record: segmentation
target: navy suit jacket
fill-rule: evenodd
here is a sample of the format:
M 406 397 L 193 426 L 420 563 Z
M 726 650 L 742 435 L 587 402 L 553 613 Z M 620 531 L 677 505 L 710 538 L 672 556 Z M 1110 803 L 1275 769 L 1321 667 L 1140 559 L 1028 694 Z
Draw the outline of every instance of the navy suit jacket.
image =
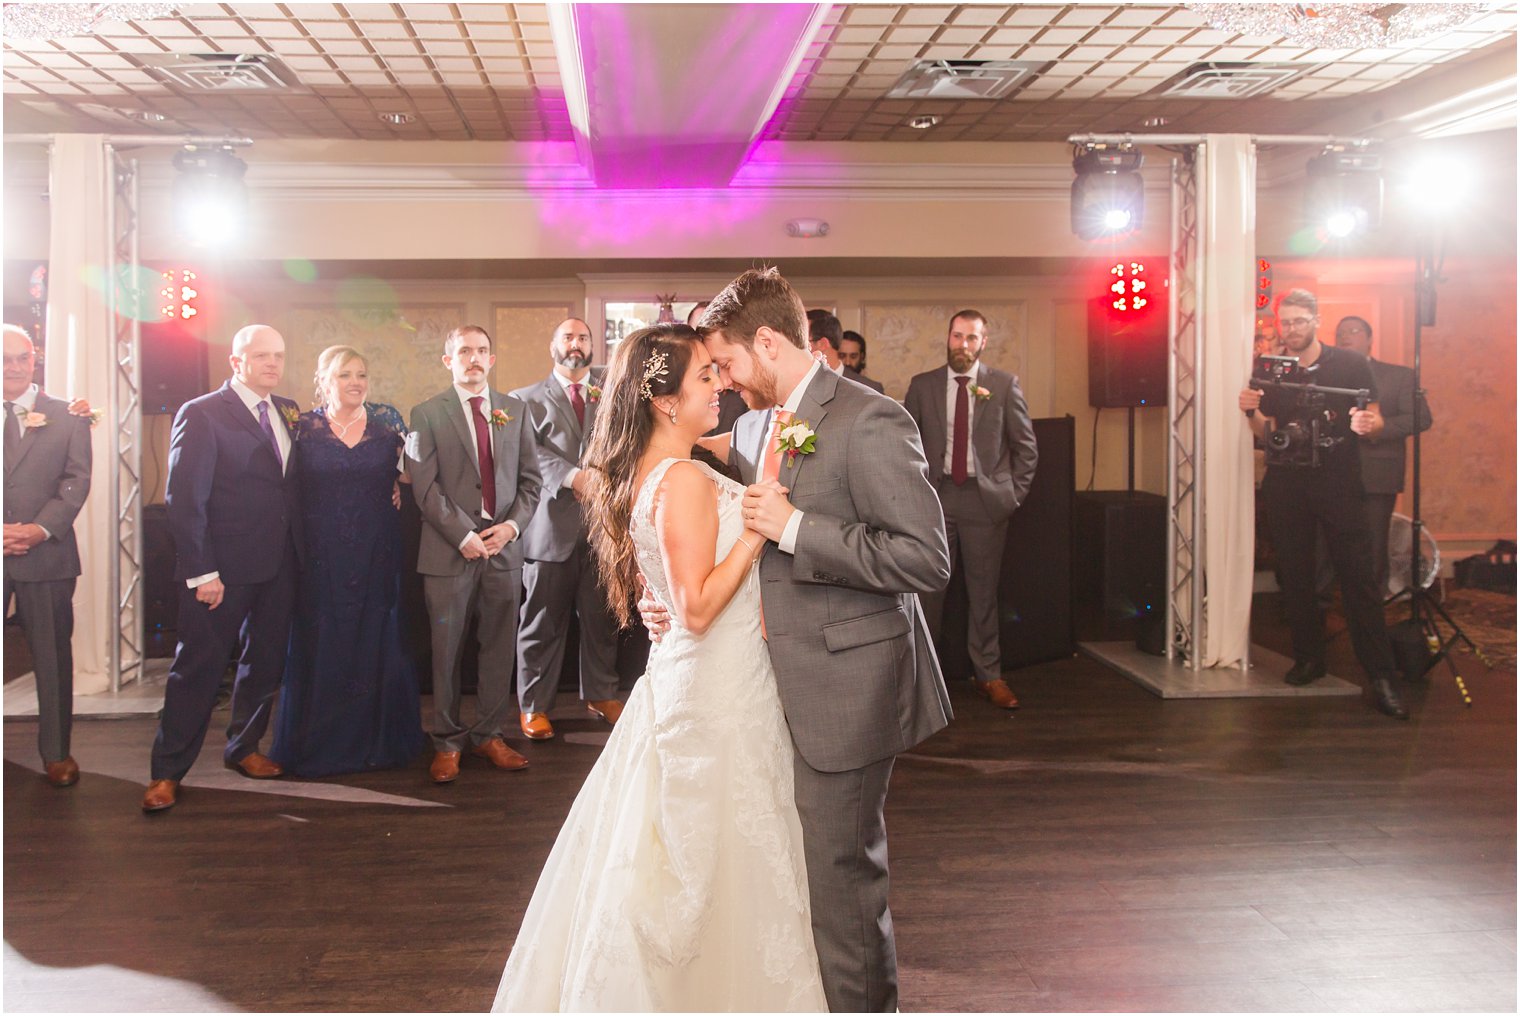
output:
M 167 517 L 177 550 L 176 579 L 182 581 L 216 571 L 225 584 L 255 584 L 273 580 L 285 559 L 286 540 L 293 540 L 298 556 L 305 552 L 301 538 L 296 441 L 292 432 L 291 459 L 283 474 L 274 449 L 253 415 L 227 382 L 216 391 L 185 403 L 176 415 L 171 436 L 166 494 Z M 280 417 L 272 425 L 289 427 L 299 410 L 295 402 L 275 395 L 272 399 Z

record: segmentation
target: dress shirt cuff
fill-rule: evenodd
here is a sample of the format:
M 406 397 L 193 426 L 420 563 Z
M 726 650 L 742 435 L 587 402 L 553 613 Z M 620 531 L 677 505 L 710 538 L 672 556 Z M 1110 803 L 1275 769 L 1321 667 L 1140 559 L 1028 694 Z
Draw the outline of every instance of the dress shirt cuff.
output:
M 219 571 L 215 571 L 186 580 L 187 588 L 194 589 L 212 580 L 219 578 Z
M 578 467 L 571 469 L 566 475 L 561 482 L 561 487 L 565 489 L 569 489 L 573 490 L 575 479 L 582 470 Z
M 475 535 L 475 531 L 472 530 L 471 532 L 467 533 L 463 539 L 459 543 L 456 548 L 462 552 L 466 543 L 468 542 L 471 536 Z
M 508 520 L 503 524 L 511 526 L 512 530 L 512 536 L 508 543 L 512 542 L 518 539 L 521 534 L 515 521 Z
M 788 554 L 794 554 L 797 537 L 804 514 L 802 511 L 794 509 L 792 514 L 788 520 L 777 543 L 779 549 Z
M 40 524 L 36 524 L 40 530 L 44 533 L 45 541 L 52 539 L 52 533 L 45 527 Z

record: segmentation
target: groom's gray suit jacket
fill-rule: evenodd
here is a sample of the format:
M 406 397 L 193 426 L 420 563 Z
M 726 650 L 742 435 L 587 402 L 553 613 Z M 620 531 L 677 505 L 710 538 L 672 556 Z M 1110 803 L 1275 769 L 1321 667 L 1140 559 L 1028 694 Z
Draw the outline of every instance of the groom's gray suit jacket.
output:
M 927 466 L 916 425 L 897 402 L 819 369 L 805 392 L 794 419 L 807 422 L 816 432 L 815 451 L 781 463 L 780 479 L 793 505 L 805 513 L 792 556 L 770 545 L 759 564 L 768 643 L 783 707 L 798 751 L 811 767 L 824 773 L 861 768 L 906 750 L 946 726 L 950 716 L 950 702 L 916 594 L 944 588 L 951 570 L 941 504 L 927 479 Z M 747 412 L 735 424 L 731 449 L 745 483 L 755 482 L 768 434 L 769 412 Z

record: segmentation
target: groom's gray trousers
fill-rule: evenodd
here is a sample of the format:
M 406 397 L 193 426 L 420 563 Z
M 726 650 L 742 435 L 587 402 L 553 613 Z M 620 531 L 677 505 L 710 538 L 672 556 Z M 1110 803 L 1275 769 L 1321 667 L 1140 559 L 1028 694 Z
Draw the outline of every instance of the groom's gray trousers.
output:
M 889 876 L 884 808 L 894 757 L 861 768 L 834 773 L 815 771 L 794 748 L 794 776 L 796 805 L 805 831 L 804 843 L 814 936 L 825 993 L 831 1012 L 892 1012 L 898 1008 L 897 966 L 891 914 L 888 905 Z

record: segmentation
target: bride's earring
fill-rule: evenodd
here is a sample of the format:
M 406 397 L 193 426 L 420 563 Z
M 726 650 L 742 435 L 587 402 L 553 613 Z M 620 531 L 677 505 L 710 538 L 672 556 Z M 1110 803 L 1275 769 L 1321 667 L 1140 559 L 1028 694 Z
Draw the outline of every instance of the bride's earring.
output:
M 676 424 L 677 420 L 677 416 L 676 411 L 673 406 L 668 412 L 669 418 L 672 424 Z

